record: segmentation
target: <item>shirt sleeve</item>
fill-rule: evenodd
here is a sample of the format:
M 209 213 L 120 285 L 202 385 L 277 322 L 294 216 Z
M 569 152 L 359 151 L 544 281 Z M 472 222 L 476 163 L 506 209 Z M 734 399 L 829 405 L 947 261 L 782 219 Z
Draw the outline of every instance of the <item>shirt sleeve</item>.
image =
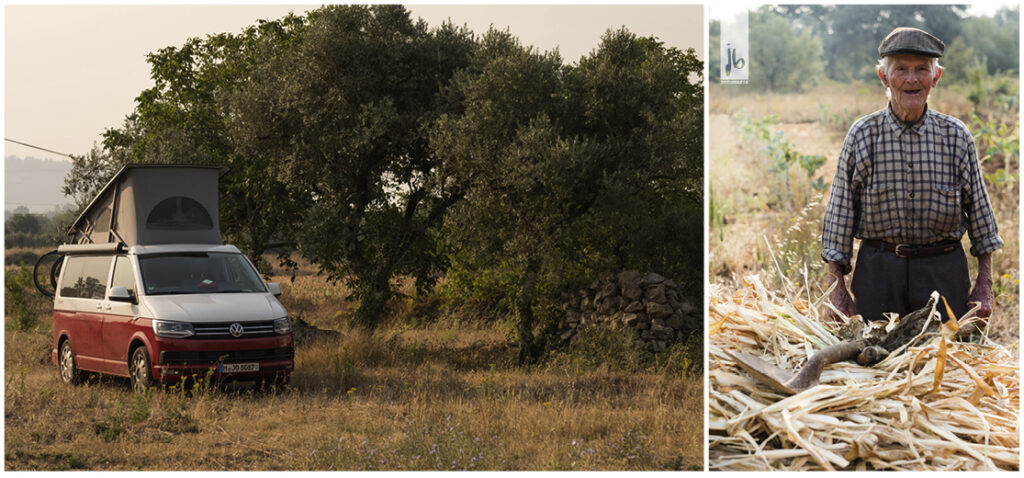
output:
M 1002 247 L 1004 243 L 998 234 L 998 228 L 981 172 L 975 144 L 969 132 L 964 128 L 965 138 L 962 156 L 965 160 L 961 168 L 962 191 L 963 195 L 961 205 L 963 211 L 967 219 L 967 229 L 971 244 L 970 254 L 977 256 L 990 253 Z
M 831 188 L 829 200 L 824 214 L 822 240 L 823 249 L 821 256 L 824 261 L 841 263 L 844 273 L 849 273 L 851 269 L 850 261 L 852 257 L 853 238 L 857 221 L 857 198 L 854 174 L 857 158 L 858 129 L 855 125 L 848 134 L 838 158 L 837 170 Z

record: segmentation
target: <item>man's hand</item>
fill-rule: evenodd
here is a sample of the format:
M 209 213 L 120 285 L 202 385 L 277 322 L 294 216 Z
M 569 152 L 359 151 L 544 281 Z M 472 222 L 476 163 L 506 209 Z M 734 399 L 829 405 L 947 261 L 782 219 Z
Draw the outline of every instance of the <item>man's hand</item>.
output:
M 976 314 L 980 318 L 987 318 L 991 316 L 993 305 L 992 281 L 990 272 L 991 268 L 991 254 L 978 255 L 978 274 L 975 282 L 975 286 L 968 299 L 968 304 L 975 302 L 980 303 L 980 307 Z
M 835 262 L 829 262 L 829 269 L 832 280 L 829 285 L 833 282 L 837 282 L 829 297 L 834 307 L 848 317 L 856 314 L 856 308 L 845 281 L 842 265 Z M 833 310 L 829 309 L 828 315 L 832 320 L 843 321 Z

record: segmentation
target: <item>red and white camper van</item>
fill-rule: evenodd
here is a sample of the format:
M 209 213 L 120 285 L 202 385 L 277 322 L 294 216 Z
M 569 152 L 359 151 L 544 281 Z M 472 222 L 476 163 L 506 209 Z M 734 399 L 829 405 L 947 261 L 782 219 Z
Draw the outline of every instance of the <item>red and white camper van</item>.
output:
M 83 371 L 129 377 L 137 390 L 156 384 L 174 382 L 186 377 L 203 376 L 243 380 L 266 379 L 286 381 L 294 367 L 294 340 L 287 312 L 278 300 L 280 289 L 276 284 L 263 282 L 252 262 L 233 246 L 221 244 L 217 208 L 217 181 L 225 170 L 211 167 L 155 166 L 128 166 L 116 174 L 69 231 L 73 243 L 60 246 L 54 297 L 53 358 L 65 383 L 76 383 Z

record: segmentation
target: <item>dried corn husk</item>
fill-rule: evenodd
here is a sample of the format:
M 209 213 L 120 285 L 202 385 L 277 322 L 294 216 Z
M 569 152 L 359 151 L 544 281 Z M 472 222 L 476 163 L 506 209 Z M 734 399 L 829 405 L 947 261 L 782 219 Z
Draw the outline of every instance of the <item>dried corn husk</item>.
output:
M 745 279 L 743 288 L 730 292 L 713 285 L 709 323 L 716 325 L 709 338 L 709 453 L 711 470 L 1019 470 L 1019 371 L 1016 353 L 992 342 L 966 343 L 955 341 L 955 320 L 933 337 L 925 337 L 870 368 L 851 362 L 834 363 L 823 371 L 820 385 L 793 396 L 781 395 L 753 378 L 734 363 L 725 350 L 744 352 L 796 371 L 812 353 L 839 340 L 802 298 L 792 304 L 768 291 L 756 275 Z

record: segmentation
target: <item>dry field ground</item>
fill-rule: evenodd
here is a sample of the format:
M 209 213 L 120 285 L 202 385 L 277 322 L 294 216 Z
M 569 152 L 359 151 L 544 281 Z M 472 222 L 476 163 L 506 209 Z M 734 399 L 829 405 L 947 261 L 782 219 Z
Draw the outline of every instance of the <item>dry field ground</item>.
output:
M 323 329 L 340 329 L 340 337 L 299 344 L 296 351 L 296 369 L 289 390 L 261 391 L 247 387 L 154 391 L 143 396 L 131 393 L 126 379 L 94 377 L 87 384 L 71 387 L 59 382 L 56 368 L 50 361 L 50 320 L 43 311 L 36 330 L 5 333 L 5 466 L 7 470 L 646 470 L 701 469 L 703 465 L 703 380 L 699 377 L 670 371 L 678 368 L 656 366 L 638 370 L 588 362 L 568 355 L 528 369 L 514 366 L 515 351 L 505 324 L 467 324 L 451 317 L 414 328 L 416 307 L 402 309 L 408 320 L 383 327 L 373 335 L 345 331 L 342 325 L 352 311 L 343 286 L 328 283 L 305 267 L 293 285 L 286 276 L 272 278 L 284 286 L 283 301 L 290 312 Z

